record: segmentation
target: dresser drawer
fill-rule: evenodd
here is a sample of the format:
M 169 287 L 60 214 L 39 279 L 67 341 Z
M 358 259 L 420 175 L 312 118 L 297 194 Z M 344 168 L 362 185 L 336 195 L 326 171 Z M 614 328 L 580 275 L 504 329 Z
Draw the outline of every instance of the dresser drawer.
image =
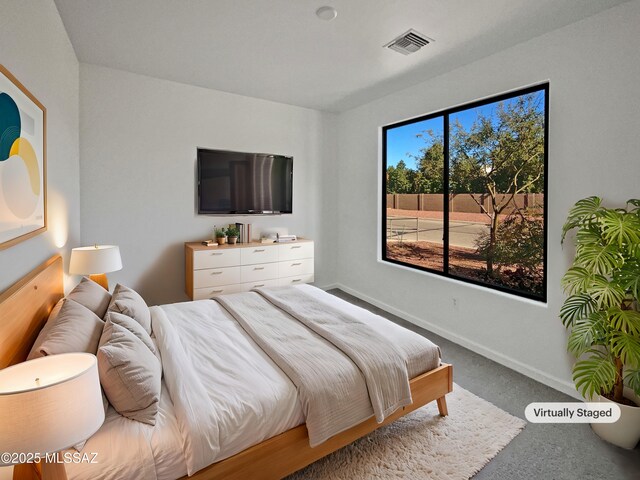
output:
M 304 242 L 300 243 L 295 243 L 278 245 L 279 253 L 279 261 L 288 260 L 309 258 L 313 258 L 314 254 L 314 246 L 313 242 Z
M 279 262 L 279 277 L 288 277 L 292 276 L 310 274 L 314 273 L 314 260 L 311 258 L 307 259 L 299 259 Z
M 278 263 L 265 263 L 267 264 L 245 265 L 241 266 L 241 283 L 252 282 L 261 280 L 274 279 L 278 279 Z
M 241 251 L 241 265 L 250 265 L 262 263 L 277 262 L 278 260 L 278 248 L 274 246 L 254 246 L 256 247 L 242 248 Z
M 306 283 L 310 283 L 314 281 L 314 273 L 289 277 L 283 277 L 278 280 L 279 286 L 288 286 Z
M 227 267 L 231 266 L 240 265 L 240 261 L 241 249 L 226 249 L 224 250 L 212 249 L 210 250 L 201 250 L 193 252 L 193 266 L 194 270 L 223 267 Z
M 246 283 L 242 283 L 242 291 L 249 291 L 255 288 L 270 287 L 275 287 L 279 286 L 279 279 L 272 279 L 268 280 L 258 281 Z
M 224 294 L 236 293 L 244 291 L 242 284 L 236 284 L 234 285 L 228 285 L 213 287 L 202 288 L 198 288 L 194 289 L 193 300 L 200 300 L 205 299 L 212 298 L 216 296 Z
M 194 289 L 208 287 L 212 287 L 224 285 L 238 284 L 241 283 L 241 267 L 224 267 L 226 268 L 221 268 L 198 270 L 194 270 Z

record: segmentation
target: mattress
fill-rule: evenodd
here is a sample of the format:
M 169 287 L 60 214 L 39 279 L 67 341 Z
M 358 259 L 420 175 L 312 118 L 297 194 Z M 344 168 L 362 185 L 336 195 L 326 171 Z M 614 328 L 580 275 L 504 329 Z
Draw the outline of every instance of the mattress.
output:
M 157 424 L 152 426 L 129 420 L 121 416 L 110 407 L 104 425 L 87 443 L 83 451 L 96 453 L 99 465 L 67 464 L 68 479 L 175 479 L 187 475 L 187 465 L 203 465 L 193 459 L 199 455 L 210 464 L 224 459 L 304 422 L 304 416 L 293 383 L 254 342 L 226 310 L 214 301 L 203 300 L 151 307 L 153 327 L 163 359 L 164 377 Z M 401 349 L 412 352 L 418 347 L 433 349 L 439 348 L 421 336 L 374 314 L 309 285 L 296 286 L 323 302 L 328 302 L 371 326 Z M 413 377 L 437 367 L 439 363 L 428 365 L 408 355 L 409 376 Z M 188 420 L 184 416 L 191 416 L 191 427 Z M 218 443 L 212 450 L 210 443 Z

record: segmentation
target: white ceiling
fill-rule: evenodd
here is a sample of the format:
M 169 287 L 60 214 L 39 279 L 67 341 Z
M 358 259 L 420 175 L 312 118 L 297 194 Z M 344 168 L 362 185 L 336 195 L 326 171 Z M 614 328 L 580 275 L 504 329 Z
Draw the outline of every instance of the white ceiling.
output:
M 612 7 L 627 0 L 82 0 L 55 0 L 77 55 L 80 61 L 198 86 L 322 110 L 342 111 L 375 99 Z M 436 41 L 414 54 L 406 56 L 381 47 L 411 27 Z M 329 4 L 338 10 L 337 19 L 328 22 L 315 17 L 316 8 Z

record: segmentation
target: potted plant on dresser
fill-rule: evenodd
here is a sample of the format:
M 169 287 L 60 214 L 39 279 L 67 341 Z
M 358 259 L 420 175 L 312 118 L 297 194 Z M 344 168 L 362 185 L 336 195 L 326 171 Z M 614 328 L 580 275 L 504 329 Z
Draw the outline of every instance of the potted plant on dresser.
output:
M 563 228 L 562 241 L 569 231 L 576 230 L 575 238 L 576 250 L 573 264 L 562 278 L 562 285 L 567 297 L 560 311 L 560 317 L 569 331 L 568 348 L 578 359 L 573 368 L 573 379 L 579 392 L 588 400 L 617 402 L 622 414 L 617 423 L 592 423 L 592 428 L 601 438 L 624 448 L 633 449 L 640 439 L 640 314 L 638 310 L 640 295 L 640 200 L 629 200 L 624 209 L 603 208 L 599 197 L 590 197 L 577 202 L 570 212 Z
M 226 236 L 226 232 L 224 228 L 220 229 L 215 229 L 215 235 L 217 243 L 220 245 L 226 244 L 227 237 Z
M 239 229 L 235 227 L 231 227 L 227 228 L 226 233 L 229 245 L 230 244 L 236 244 L 239 236 Z

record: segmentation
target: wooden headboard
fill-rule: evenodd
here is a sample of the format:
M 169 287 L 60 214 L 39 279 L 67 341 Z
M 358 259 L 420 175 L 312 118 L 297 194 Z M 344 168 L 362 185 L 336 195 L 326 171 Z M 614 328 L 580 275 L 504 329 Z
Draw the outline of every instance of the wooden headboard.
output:
M 5 291 L 0 294 L 0 369 L 24 361 L 29 353 L 30 349 L 53 307 L 64 296 L 63 273 L 63 265 L 61 255 L 56 255 L 37 267 Z

